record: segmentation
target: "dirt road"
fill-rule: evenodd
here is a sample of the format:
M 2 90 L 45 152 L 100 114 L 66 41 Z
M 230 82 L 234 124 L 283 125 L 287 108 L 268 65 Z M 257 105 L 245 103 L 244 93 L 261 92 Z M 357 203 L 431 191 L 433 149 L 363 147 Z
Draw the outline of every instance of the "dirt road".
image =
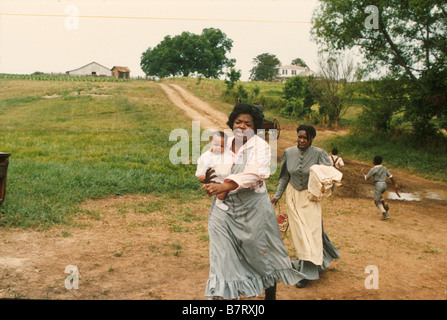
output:
M 201 127 L 204 129 L 209 129 L 224 130 L 229 127 L 225 125 L 228 120 L 228 116 L 222 112 L 212 108 L 209 104 L 201 100 L 180 86 L 173 84 L 160 84 L 169 99 L 175 105 L 183 110 L 187 116 L 188 116 L 194 121 L 200 121 Z
M 71 226 L 55 227 L 44 232 L 25 230 L 0 229 L 0 298 L 65 299 L 204 299 L 205 284 L 208 277 L 208 247 L 207 216 L 211 199 L 206 197 L 192 200 L 158 198 L 148 195 L 132 195 L 85 202 L 79 215 Z M 342 256 L 305 289 L 278 284 L 278 299 L 446 299 L 447 259 L 447 185 L 407 174 L 390 168 L 401 187 L 402 194 L 418 194 L 420 198 L 412 201 L 389 200 L 391 220 L 381 221 L 372 199 L 373 186 L 359 175 L 360 169 L 371 165 L 345 158 L 343 185 L 335 189 L 333 196 L 323 201 L 323 213 L 325 230 Z M 168 97 L 194 119 L 199 119 L 204 128 L 222 125 L 227 120 L 210 106 L 183 89 L 162 84 Z M 278 144 L 279 152 L 296 143 L 294 127 L 283 126 Z M 79 288 L 68 290 L 65 285 L 68 275 L 64 271 L 70 264 L 79 270 Z M 370 278 L 369 265 L 376 269 L 378 289 L 367 289 Z M 315 143 L 331 135 L 343 133 L 317 128 L 318 134 Z M 294 249 L 289 235 L 284 241 L 291 257 L 294 257 Z M 278 210 L 286 210 L 282 198 Z M 267 181 L 275 186 L 277 181 Z

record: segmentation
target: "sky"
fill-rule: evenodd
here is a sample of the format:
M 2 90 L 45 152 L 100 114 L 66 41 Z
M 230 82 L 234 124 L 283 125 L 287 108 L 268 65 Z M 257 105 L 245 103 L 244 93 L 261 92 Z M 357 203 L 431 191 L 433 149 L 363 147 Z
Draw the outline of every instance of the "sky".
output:
M 0 73 L 29 74 L 34 72 L 57 73 L 75 69 L 94 61 L 110 69 L 114 66 L 128 66 L 132 77 L 145 76 L 140 67 L 141 54 L 149 47 L 154 47 L 160 43 L 166 35 L 174 36 L 186 31 L 199 35 L 204 28 L 218 28 L 233 41 L 233 48 L 226 56 L 236 59 L 236 69 L 242 72 L 241 80 L 248 81 L 254 58 L 258 55 L 264 53 L 274 54 L 283 64 L 290 64 L 293 59 L 302 58 L 312 70 L 316 70 L 318 47 L 310 38 L 311 20 L 314 11 L 318 4 L 318 0 L 70 0 L 0 0 Z

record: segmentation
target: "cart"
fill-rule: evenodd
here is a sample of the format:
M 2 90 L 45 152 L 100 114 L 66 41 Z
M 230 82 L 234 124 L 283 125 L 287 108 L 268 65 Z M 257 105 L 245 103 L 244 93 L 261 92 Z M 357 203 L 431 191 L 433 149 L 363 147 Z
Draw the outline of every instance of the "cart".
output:
M 278 130 L 276 132 L 276 139 L 279 139 L 280 133 L 280 125 L 278 120 L 277 119 L 273 119 L 272 121 L 265 119 L 263 119 L 263 124 L 262 128 L 266 130 L 266 137 L 268 132 L 268 134 L 270 134 L 270 130 L 274 129 Z

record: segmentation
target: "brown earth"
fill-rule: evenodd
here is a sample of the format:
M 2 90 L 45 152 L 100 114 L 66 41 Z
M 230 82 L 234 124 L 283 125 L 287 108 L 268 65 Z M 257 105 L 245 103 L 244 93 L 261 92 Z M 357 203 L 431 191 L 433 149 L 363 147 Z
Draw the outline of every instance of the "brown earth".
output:
M 207 197 L 196 199 L 168 199 L 146 195 L 128 195 L 84 202 L 73 224 L 66 226 L 57 226 L 44 231 L 0 229 L 0 298 L 61 299 L 166 299 L 172 300 L 203 299 L 208 273 L 208 247 L 207 216 L 211 199 Z M 390 168 L 397 180 L 403 197 L 409 194 L 417 195 L 420 199 L 411 201 L 389 199 L 391 220 L 381 221 L 372 199 L 373 185 L 360 177 L 360 168 L 368 169 L 371 165 L 345 158 L 343 185 L 335 189 L 334 194 L 323 201 L 324 229 L 342 255 L 322 273 L 320 279 L 312 282 L 304 289 L 278 284 L 278 299 L 337 299 L 341 300 L 362 299 L 425 299 L 446 300 L 447 272 L 446 262 L 447 206 L 447 184 L 432 181 Z M 169 97 L 177 97 L 172 100 L 181 102 L 186 113 L 194 111 L 204 117 L 201 125 L 215 125 L 218 113 L 186 91 L 164 85 Z M 296 134 L 293 126 L 284 126 L 278 144 L 279 157 L 286 147 L 295 145 Z M 68 290 L 65 286 L 65 268 L 71 264 L 79 269 L 79 288 Z M 366 289 L 369 274 L 364 271 L 369 266 L 377 266 L 379 289 Z M 335 134 L 343 134 L 347 131 L 334 131 L 317 128 L 318 133 L 315 143 Z M 289 234 L 284 241 L 291 257 L 294 258 L 294 249 Z M 282 198 L 277 211 L 286 210 Z M 199 103 L 202 109 L 192 108 Z M 202 108 L 209 108 L 206 114 Z M 253 299 L 263 299 L 263 295 Z

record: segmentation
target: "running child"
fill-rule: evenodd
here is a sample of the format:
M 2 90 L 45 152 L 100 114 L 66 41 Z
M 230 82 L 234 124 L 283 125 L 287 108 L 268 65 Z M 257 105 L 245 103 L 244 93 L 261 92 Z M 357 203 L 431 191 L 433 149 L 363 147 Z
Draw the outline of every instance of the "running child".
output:
M 394 191 L 398 189 L 398 185 L 396 183 L 394 178 L 391 174 L 386 167 L 382 166 L 383 157 L 379 156 L 375 156 L 373 160 L 374 167 L 366 174 L 364 169 L 360 170 L 366 181 L 371 177 L 374 177 L 375 184 L 374 191 L 374 202 L 377 207 L 382 214 L 382 220 L 386 220 L 390 218 L 388 213 L 389 207 L 388 205 L 382 197 L 383 194 L 387 188 L 386 179 L 388 176 L 393 184 Z

